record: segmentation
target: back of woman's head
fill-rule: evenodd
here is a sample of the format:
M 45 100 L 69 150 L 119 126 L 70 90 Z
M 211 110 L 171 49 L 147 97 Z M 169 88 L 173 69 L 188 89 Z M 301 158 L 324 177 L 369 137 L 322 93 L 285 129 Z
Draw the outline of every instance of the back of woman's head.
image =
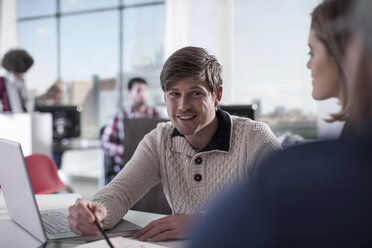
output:
M 26 51 L 22 49 L 12 49 L 7 52 L 4 56 L 1 63 L 4 68 L 9 71 L 15 73 L 23 73 L 27 72 L 29 68 L 33 65 L 34 61 L 30 54 Z
M 333 60 L 337 67 L 341 77 L 342 98 L 342 108 L 340 112 L 331 115 L 330 121 L 341 120 L 345 119 L 348 113 L 348 102 L 346 78 L 343 66 L 343 61 L 345 56 L 345 52 L 346 43 L 349 38 L 349 34 L 343 31 L 342 35 L 334 35 L 333 28 L 335 23 L 346 19 L 351 9 L 354 0 L 325 0 L 315 8 L 312 13 L 311 28 L 315 33 L 317 38 L 325 47 L 328 54 Z
M 350 78 L 348 81 L 350 89 L 349 93 L 351 101 L 350 108 L 350 120 L 356 124 L 372 123 L 372 14 L 372 0 L 355 0 L 355 5 L 348 21 L 348 30 L 352 33 L 352 37 L 348 43 L 347 50 L 347 59 L 345 62 L 345 68 Z

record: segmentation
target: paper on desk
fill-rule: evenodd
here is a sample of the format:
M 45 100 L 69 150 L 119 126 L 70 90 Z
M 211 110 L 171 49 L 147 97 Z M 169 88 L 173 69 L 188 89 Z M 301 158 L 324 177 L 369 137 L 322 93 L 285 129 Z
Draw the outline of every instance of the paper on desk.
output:
M 120 237 L 116 237 L 114 238 L 110 238 L 111 243 L 112 243 L 115 248 L 165 248 L 165 246 L 156 245 L 152 243 L 146 242 L 142 242 L 137 240 L 126 238 Z M 85 244 L 77 246 L 77 247 L 82 248 L 105 248 L 109 247 L 105 239 L 94 242 L 92 242 Z

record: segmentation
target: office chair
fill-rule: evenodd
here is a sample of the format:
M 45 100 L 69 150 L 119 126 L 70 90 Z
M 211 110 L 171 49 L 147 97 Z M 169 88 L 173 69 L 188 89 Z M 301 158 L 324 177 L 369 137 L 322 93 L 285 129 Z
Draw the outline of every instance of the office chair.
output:
M 254 105 L 220 105 L 220 109 L 221 109 L 227 112 L 231 115 L 235 115 L 237 116 L 251 118 L 249 119 L 255 120 L 255 111 L 257 108 L 256 104 L 252 104 Z
M 119 172 L 131 158 L 139 143 L 146 134 L 156 127 L 159 122 L 167 121 L 166 119 L 156 118 L 124 118 L 124 131 L 125 135 L 124 144 L 124 162 L 120 164 L 115 162 L 114 158 L 106 154 L 104 157 L 104 167 L 105 185 L 109 183 Z M 130 208 L 133 210 L 148 212 L 162 214 L 171 214 L 172 211 L 168 203 L 164 194 L 163 188 L 161 182 L 153 188 L 141 199 L 137 203 Z M 102 136 L 105 127 L 100 128 L 100 137 Z
M 125 135 L 124 144 L 124 161 L 125 163 L 129 161 L 137 148 L 138 145 L 145 135 L 155 128 L 159 122 L 163 122 L 168 121 L 167 119 L 155 118 L 134 118 L 132 119 L 124 119 L 124 131 Z M 155 213 L 171 215 L 172 211 L 166 199 L 163 188 L 161 182 L 155 186 L 147 193 L 135 204 L 130 209 L 134 210 Z
M 33 189 L 35 194 L 49 194 L 57 192 L 63 190 L 71 191 L 67 186 L 67 185 L 62 182 L 58 175 L 57 167 L 54 161 L 49 156 L 42 154 L 31 154 L 33 155 L 26 156 L 25 159 Z

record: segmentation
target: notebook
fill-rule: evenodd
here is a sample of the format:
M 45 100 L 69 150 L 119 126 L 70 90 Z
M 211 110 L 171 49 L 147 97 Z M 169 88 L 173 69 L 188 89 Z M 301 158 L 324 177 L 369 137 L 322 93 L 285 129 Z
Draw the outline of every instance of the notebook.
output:
M 58 239 L 85 240 L 84 241 L 101 239 L 101 236 L 78 236 L 69 229 L 67 218 L 68 214 L 68 209 L 45 210 L 39 211 L 26 165 L 21 147 L 19 143 L 0 138 L 0 184 L 3 192 L 3 196 L 7 207 L 10 218 L 16 223 L 42 242 L 53 239 Z M 115 227 L 107 232 L 109 237 L 118 236 L 130 236 L 141 227 L 122 219 Z

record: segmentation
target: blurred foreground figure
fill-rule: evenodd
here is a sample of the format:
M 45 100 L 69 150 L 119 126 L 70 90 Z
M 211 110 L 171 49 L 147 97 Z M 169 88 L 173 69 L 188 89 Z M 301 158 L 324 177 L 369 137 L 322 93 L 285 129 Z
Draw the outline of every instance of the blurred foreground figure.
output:
M 334 24 L 334 36 L 346 31 L 351 34 L 347 42 L 344 65 L 348 86 L 347 92 L 350 105 L 349 114 L 350 128 L 340 140 L 319 142 L 294 147 L 275 154 L 260 165 L 254 179 L 241 185 L 228 195 L 218 201 L 195 230 L 190 247 L 336 247 L 372 247 L 372 155 L 370 151 L 372 146 L 372 0 L 356 0 L 349 18 L 345 21 L 337 20 Z

